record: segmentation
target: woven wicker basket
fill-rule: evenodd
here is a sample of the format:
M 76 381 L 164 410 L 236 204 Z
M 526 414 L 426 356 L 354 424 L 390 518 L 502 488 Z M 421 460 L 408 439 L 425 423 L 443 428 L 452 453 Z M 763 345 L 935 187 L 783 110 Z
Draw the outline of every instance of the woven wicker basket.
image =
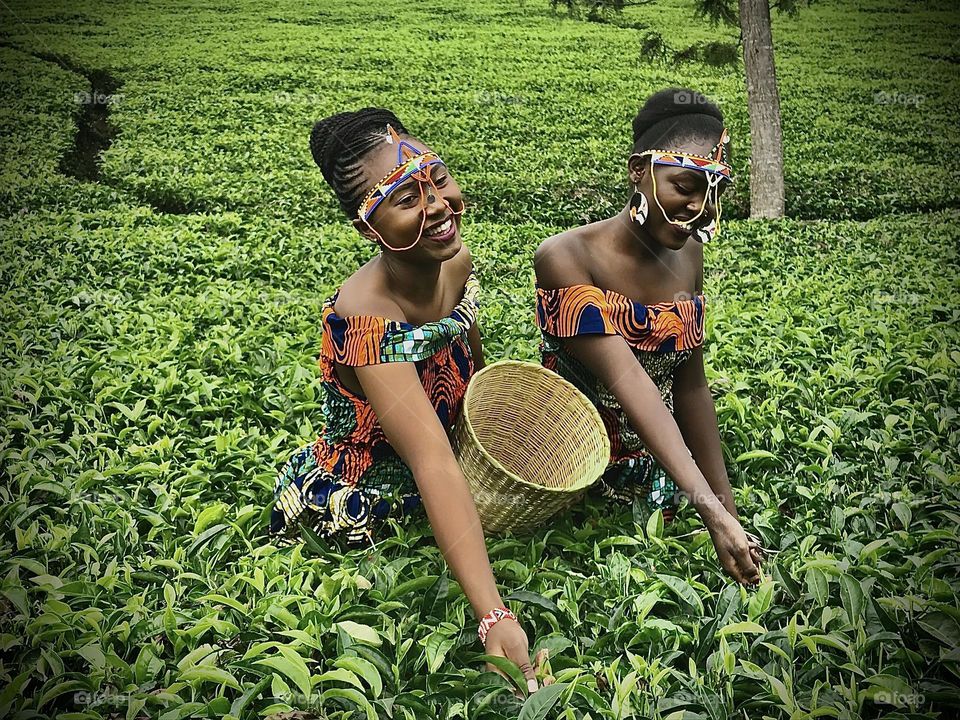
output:
M 522 533 L 542 528 L 548 518 L 575 503 L 600 476 L 609 462 L 610 449 L 608 437 L 598 411 L 578 389 L 557 374 L 535 363 L 505 360 L 487 366 L 471 378 L 453 436 L 453 449 L 471 490 L 485 531 Z

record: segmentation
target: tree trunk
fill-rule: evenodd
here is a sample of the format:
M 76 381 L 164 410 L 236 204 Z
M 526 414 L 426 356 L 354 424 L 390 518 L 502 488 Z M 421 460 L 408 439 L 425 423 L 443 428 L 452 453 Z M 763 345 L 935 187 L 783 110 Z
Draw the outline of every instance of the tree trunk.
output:
M 779 97 L 775 68 L 769 5 L 767 0 L 739 0 L 739 14 L 743 43 L 743 51 L 750 123 L 752 160 L 751 165 L 751 218 L 778 218 L 784 216 L 784 190 L 781 122 Z

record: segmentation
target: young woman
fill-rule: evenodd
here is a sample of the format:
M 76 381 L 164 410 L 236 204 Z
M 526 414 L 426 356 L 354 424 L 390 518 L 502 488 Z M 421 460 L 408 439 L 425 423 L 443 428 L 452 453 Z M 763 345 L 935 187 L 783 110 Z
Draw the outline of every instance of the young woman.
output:
M 741 527 L 723 460 L 714 404 L 705 379 L 702 352 L 704 313 L 702 244 L 719 232 L 721 194 L 731 181 L 728 136 L 720 110 L 699 93 L 683 88 L 670 88 L 651 95 L 633 122 L 633 149 L 627 165 L 633 193 L 622 211 L 613 217 L 561 233 L 544 241 L 536 251 L 537 313 L 543 363 L 577 385 L 599 409 L 611 441 L 611 463 L 598 485 L 602 495 L 620 502 L 634 502 L 645 514 L 661 508 L 666 523 L 672 520 L 679 488 L 697 509 L 709 531 L 722 566 L 737 581 L 747 585 L 758 581 L 762 549 Z
M 457 417 L 468 380 L 484 364 L 476 316 L 478 287 L 469 251 L 460 239 L 460 216 L 465 206 L 458 185 L 437 154 L 410 134 L 393 112 L 375 107 L 335 115 L 316 123 L 310 137 L 311 153 L 357 231 L 381 250 L 379 254 L 351 275 L 325 304 L 321 319 L 322 339 L 320 358 L 324 390 L 323 431 L 316 441 L 296 451 L 278 474 L 270 531 L 283 545 L 295 539 L 301 522 L 309 523 L 323 538 L 343 539 L 348 546 L 369 540 L 386 516 L 408 516 L 424 508 L 442 553 L 481 622 L 478 632 L 487 654 L 505 656 L 522 668 L 531 691 L 538 687 L 525 633 L 498 593 L 473 499 L 451 449 L 448 433 Z

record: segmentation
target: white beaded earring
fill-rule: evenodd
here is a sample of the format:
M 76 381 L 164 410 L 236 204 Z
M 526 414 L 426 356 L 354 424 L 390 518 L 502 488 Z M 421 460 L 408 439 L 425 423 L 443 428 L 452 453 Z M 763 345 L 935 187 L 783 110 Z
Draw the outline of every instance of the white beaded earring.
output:
M 636 183 L 634 183 L 634 192 L 630 201 L 630 216 L 633 221 L 643 226 L 647 218 L 649 210 L 648 200 L 643 192 L 639 190 Z

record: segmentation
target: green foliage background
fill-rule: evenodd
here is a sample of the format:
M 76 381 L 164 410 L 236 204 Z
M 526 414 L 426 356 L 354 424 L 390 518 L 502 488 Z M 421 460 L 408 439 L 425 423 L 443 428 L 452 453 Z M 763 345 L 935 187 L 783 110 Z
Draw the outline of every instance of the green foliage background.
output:
M 0 717 L 256 717 L 299 710 L 314 717 L 475 718 L 950 718 L 957 713 L 960 675 L 958 339 L 957 18 L 951 3 L 825 2 L 773 22 L 783 107 L 789 219 L 748 223 L 749 138 L 742 68 L 641 62 L 638 26 L 656 28 L 676 48 L 731 34 L 694 21 L 692 7 L 675 1 L 628 9 L 629 28 L 570 20 L 542 2 L 222 3 L 199 0 L 180 4 L 14 3 L 2 9 L 0 90 L 2 287 L 0 633 Z M 483 284 L 481 320 L 488 358 L 536 358 L 531 251 L 550 233 L 613 213 L 623 204 L 631 118 L 646 94 L 671 84 L 689 84 L 721 102 L 732 129 L 738 185 L 731 191 L 724 237 L 706 248 L 707 362 L 731 476 L 744 519 L 777 553 L 759 590 L 747 592 L 727 582 L 693 508 L 684 507 L 671 527 L 636 525 L 630 509 L 586 502 L 534 538 L 490 538 L 489 551 L 503 594 L 520 613 L 535 649 L 549 646 L 556 685 L 520 701 L 505 680 L 482 670 L 469 604 L 447 572 L 425 521 L 403 527 L 368 551 L 343 552 L 309 538 L 300 548 L 277 550 L 263 536 L 274 473 L 283 456 L 318 432 L 320 304 L 371 251 L 346 225 L 309 154 L 306 137 L 315 118 L 372 104 L 390 107 L 451 164 L 472 205 L 464 229 Z M 109 117 L 118 130 L 97 182 L 76 181 L 57 170 L 74 142 L 79 94 L 91 89 L 80 71 L 106 70 L 121 83 Z

